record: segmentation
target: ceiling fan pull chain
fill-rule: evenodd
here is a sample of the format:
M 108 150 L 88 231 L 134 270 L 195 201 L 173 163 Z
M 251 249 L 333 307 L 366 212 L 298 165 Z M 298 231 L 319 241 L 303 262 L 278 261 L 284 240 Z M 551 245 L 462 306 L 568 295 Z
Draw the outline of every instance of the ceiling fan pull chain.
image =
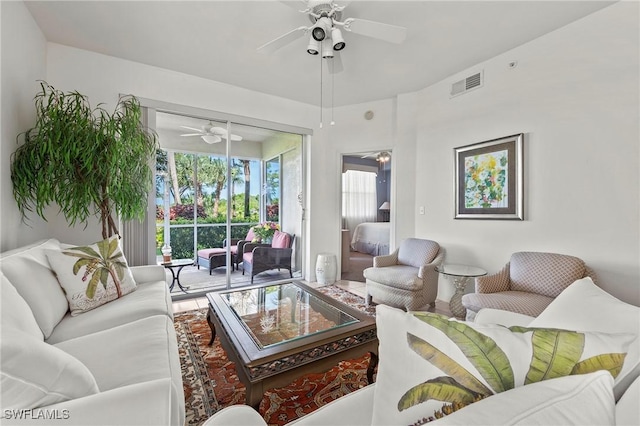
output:
M 330 124 L 331 126 L 335 125 L 334 116 L 334 75 L 335 77 L 334 68 L 334 62 L 330 60 L 331 68 L 331 120 Z
M 323 83 L 322 62 L 322 56 L 318 55 L 320 58 L 320 123 L 319 127 L 322 128 L 323 126 L 323 113 L 322 109 L 323 103 Z

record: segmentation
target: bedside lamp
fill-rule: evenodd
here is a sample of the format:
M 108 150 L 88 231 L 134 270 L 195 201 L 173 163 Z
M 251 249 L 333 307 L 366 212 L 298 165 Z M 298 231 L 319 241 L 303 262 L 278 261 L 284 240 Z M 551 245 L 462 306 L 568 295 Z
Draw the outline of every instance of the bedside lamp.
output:
M 385 201 L 379 208 L 380 212 L 381 210 L 383 214 L 383 219 L 386 223 L 387 222 L 389 221 L 390 211 L 390 203 L 387 201 Z

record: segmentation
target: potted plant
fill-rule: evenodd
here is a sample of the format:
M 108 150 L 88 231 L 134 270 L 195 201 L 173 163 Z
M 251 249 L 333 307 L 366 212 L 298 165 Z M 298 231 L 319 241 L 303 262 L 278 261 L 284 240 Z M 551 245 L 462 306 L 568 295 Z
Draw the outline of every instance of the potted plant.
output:
M 41 91 L 35 96 L 36 120 L 34 127 L 17 136 L 18 142 L 24 141 L 12 155 L 11 172 L 14 197 L 25 221 L 28 212 L 34 212 L 46 220 L 44 210 L 51 203 L 57 204 L 71 226 L 77 223 L 86 224 L 90 216 L 100 217 L 103 240 L 119 232 L 115 221 L 118 216 L 124 220 L 142 219 L 146 212 L 148 194 L 152 187 L 153 172 L 150 164 L 158 146 L 156 134 L 142 126 L 141 119 L 142 109 L 134 96 L 121 96 L 114 112 L 110 113 L 100 106 L 92 109 L 86 97 L 78 92 L 62 93 L 45 82 L 41 82 Z

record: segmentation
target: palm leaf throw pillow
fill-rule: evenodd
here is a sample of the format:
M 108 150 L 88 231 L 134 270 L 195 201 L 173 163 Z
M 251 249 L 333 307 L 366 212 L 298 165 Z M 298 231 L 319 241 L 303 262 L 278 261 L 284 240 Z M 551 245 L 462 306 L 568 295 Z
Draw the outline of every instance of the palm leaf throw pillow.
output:
M 404 425 L 422 424 L 490 396 L 517 387 L 550 379 L 607 369 L 614 378 L 622 368 L 628 347 L 634 336 L 630 334 L 607 334 L 554 329 L 538 329 L 519 327 L 508 328 L 498 325 L 483 325 L 454 320 L 437 314 L 422 312 L 409 313 L 382 305 L 377 308 L 377 325 L 380 361 L 374 400 L 373 425 L 399 424 Z
M 136 284 L 130 271 L 126 260 L 119 245 L 119 239 L 117 235 L 108 239 L 100 241 L 90 245 L 65 248 L 58 250 L 47 250 L 46 254 L 50 264 L 56 275 L 60 284 L 64 290 L 69 304 L 72 316 L 88 311 L 130 293 L 136 289 Z

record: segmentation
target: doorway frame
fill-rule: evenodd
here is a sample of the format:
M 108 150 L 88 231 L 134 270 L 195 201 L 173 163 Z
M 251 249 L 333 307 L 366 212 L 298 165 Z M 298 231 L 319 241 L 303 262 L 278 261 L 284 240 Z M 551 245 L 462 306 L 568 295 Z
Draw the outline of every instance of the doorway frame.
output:
M 186 116 L 206 120 L 212 120 L 226 123 L 227 132 L 230 134 L 233 125 L 238 125 L 258 127 L 280 132 L 301 135 L 301 168 L 300 183 L 301 193 L 300 202 L 302 211 L 300 227 L 301 231 L 300 239 L 302 247 L 308 247 L 307 237 L 306 210 L 307 170 L 306 166 L 308 162 L 306 145 L 313 134 L 313 129 L 244 116 L 168 102 L 145 98 L 137 97 L 143 112 L 143 123 L 146 127 L 155 132 L 156 116 L 157 112 Z M 138 226 L 128 224 L 130 229 L 135 228 L 136 233 L 145 235 L 147 259 L 146 264 L 156 264 L 155 255 L 155 191 L 149 191 L 148 210 L 145 220 Z M 307 250 L 301 250 L 300 269 L 304 277 L 304 273 L 307 269 Z M 226 142 L 227 180 L 230 181 L 230 141 Z M 227 222 L 226 229 L 227 240 L 231 238 L 231 226 Z M 226 288 L 230 289 L 230 271 L 227 267 L 227 279 Z M 227 200 L 231 196 L 231 187 L 227 184 Z M 227 204 L 227 216 L 228 218 L 230 205 Z M 139 249 L 139 245 L 129 249 L 132 250 Z
M 389 190 L 389 200 L 390 207 L 389 222 L 390 226 L 389 247 L 389 254 L 395 250 L 395 212 L 396 200 L 395 192 L 396 190 L 395 179 L 396 181 L 393 148 L 372 148 L 374 149 L 361 150 L 350 152 L 343 152 L 339 153 L 339 159 L 338 163 L 339 167 L 338 174 L 339 189 L 338 194 L 339 218 L 338 241 L 340 241 L 339 248 L 339 259 L 343 259 L 343 252 L 345 248 L 343 243 L 342 210 L 343 206 L 342 199 L 343 190 L 342 183 L 342 176 L 344 168 L 344 157 L 362 156 L 379 152 L 388 152 L 391 157 L 391 161 L 389 173 L 389 178 L 391 182 Z M 342 279 L 342 262 L 340 262 L 338 279 Z M 350 251 L 351 243 L 350 239 L 347 247 Z

